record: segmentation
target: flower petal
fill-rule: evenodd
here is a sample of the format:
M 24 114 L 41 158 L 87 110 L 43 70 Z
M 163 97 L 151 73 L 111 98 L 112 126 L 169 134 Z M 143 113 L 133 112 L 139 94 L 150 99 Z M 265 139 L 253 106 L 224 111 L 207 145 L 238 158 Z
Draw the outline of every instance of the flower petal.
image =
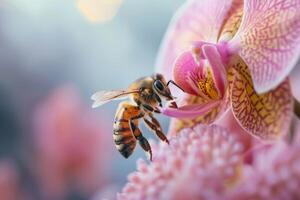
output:
M 245 0 L 244 9 L 244 14 L 241 25 L 237 33 L 230 43 L 234 50 L 238 48 L 239 54 L 249 67 L 253 80 L 256 92 L 261 93 L 266 92 L 274 88 L 284 81 L 284 80 L 291 71 L 298 59 L 300 54 L 300 0 Z
M 174 136 L 181 130 L 184 128 L 196 126 L 194 125 L 199 124 L 210 124 L 213 122 L 224 113 L 229 107 L 229 91 L 227 91 L 225 97 L 224 95 L 224 99 L 220 100 L 219 104 L 216 106 L 211 108 L 210 110 L 203 114 L 193 118 L 179 119 L 172 119 L 170 124 L 169 135 Z M 194 105 L 191 108 L 196 105 L 209 105 L 209 101 L 205 99 L 192 95 L 186 94 L 179 103 L 180 108 L 181 107 L 185 107 L 182 105 Z
M 223 96 L 225 92 L 225 89 L 227 85 L 226 76 L 226 70 L 221 56 L 216 46 L 212 45 L 205 45 L 201 48 L 203 49 L 203 53 L 207 59 L 210 64 L 212 70 L 214 82 L 215 82 L 216 86 L 217 89 L 220 94 L 220 96 Z
M 192 79 L 193 75 L 197 77 L 194 79 L 196 79 L 204 75 L 204 65 L 203 60 L 200 60 L 201 63 L 197 64 L 191 52 L 192 51 L 186 51 L 181 54 L 176 60 L 174 64 L 173 70 L 173 74 L 175 82 L 187 93 L 195 95 L 199 95 L 199 90 L 198 86 L 194 83 L 193 83 L 191 79 Z M 195 80 L 196 83 L 199 80 Z
M 275 89 L 263 94 L 257 94 L 254 89 L 249 70 L 244 62 L 238 57 L 231 66 L 233 67 L 235 76 L 231 86 L 231 102 L 234 115 L 244 129 L 254 136 L 264 140 L 272 140 L 277 139 L 285 135 L 289 129 L 289 126 L 292 118 L 293 102 L 290 85 L 288 80 L 286 80 Z
M 189 48 L 193 41 L 202 41 L 216 43 L 218 38 L 219 32 L 223 24 L 223 22 L 231 7 L 232 0 L 222 0 L 224 1 L 216 0 L 191 0 L 184 4 L 179 10 L 173 18 L 170 24 L 167 32 L 164 38 L 158 57 L 157 64 L 156 62 L 157 71 L 165 75 L 166 79 L 172 79 L 172 67 L 176 57 Z
M 234 0 L 232 6 L 232 7 L 229 12 L 228 15 L 224 21 L 224 26 L 223 24 L 220 34 L 220 38 L 217 40 L 220 42 L 228 41 L 234 37 L 234 36 L 238 30 L 242 20 L 243 13 L 243 9 L 244 1 L 242 0 Z
M 203 115 L 210 111 L 219 105 L 221 101 L 211 101 L 205 104 L 198 104 L 188 105 L 178 108 L 163 108 L 160 110 L 162 114 L 172 117 L 181 118 L 192 118 L 197 117 L 201 115 Z
M 191 51 L 187 51 L 182 53 L 176 60 L 174 64 L 173 73 L 174 79 L 177 84 L 187 93 L 206 99 L 211 100 L 217 100 L 223 98 L 226 91 L 227 83 L 226 70 L 221 56 L 217 48 L 218 46 L 211 44 L 204 44 L 201 48 L 206 59 L 201 58 L 196 61 Z

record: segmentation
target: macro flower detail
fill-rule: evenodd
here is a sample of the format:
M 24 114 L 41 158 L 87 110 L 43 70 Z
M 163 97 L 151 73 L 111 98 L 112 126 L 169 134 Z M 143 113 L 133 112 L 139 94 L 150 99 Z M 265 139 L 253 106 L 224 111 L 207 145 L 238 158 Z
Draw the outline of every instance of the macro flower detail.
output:
M 198 125 L 193 128 L 189 128 L 182 130 L 180 135 L 171 139 L 170 145 L 163 144 L 153 145 L 154 157 L 152 163 L 146 164 L 143 160 L 138 161 L 138 171 L 129 175 L 129 181 L 123 189 L 122 193 L 118 194 L 118 200 L 127 199 L 166 199 L 220 199 L 227 189 L 231 188 L 239 178 L 241 173 L 243 145 L 240 144 L 233 135 L 228 133 L 225 129 L 215 125 L 210 126 Z
M 252 167 L 251 165 L 244 168 L 244 176 L 242 180 L 234 189 L 235 190 L 230 191 L 227 199 L 237 200 L 240 199 L 251 200 L 249 199 L 263 200 L 270 199 L 274 200 L 289 199 L 300 199 L 299 185 L 300 187 L 300 171 L 299 144 L 290 146 L 284 142 L 280 142 L 264 152 L 260 151 L 255 155 Z
M 299 59 L 300 51 L 300 15 L 299 11 L 300 5 L 300 0 L 268 0 L 264 1 L 252 0 L 246 0 L 245 4 L 243 20 L 239 29 L 232 40 L 230 45 L 237 45 L 240 47 L 239 54 L 247 64 L 251 73 L 256 91 L 260 93 L 269 91 L 279 85 L 287 76 Z
M 234 115 L 243 128 L 255 137 L 266 140 L 278 139 L 287 133 L 287 128 L 291 121 L 293 102 L 289 81 L 287 77 L 299 58 L 300 50 L 300 0 L 265 0 L 261 1 L 253 0 L 235 0 L 227 1 L 207 0 L 199 1 L 193 0 L 187 2 L 177 13 L 167 32 L 160 51 L 157 66 L 157 71 L 164 73 L 167 78 L 173 76 L 176 83 L 185 90 L 179 109 L 165 108 L 161 110 L 165 115 L 183 119 L 174 119 L 177 131 L 185 127 L 191 127 L 198 123 L 211 123 L 224 113 L 228 108 L 232 109 Z
M 258 95 L 254 90 L 250 74 L 248 69 L 244 62 L 241 61 L 234 66 L 234 68 L 237 72 L 233 79 L 231 87 L 231 97 L 230 95 L 232 111 L 237 120 L 241 125 L 243 127 L 253 135 L 262 139 L 275 139 L 284 135 L 288 132 L 290 123 L 293 102 L 292 101 L 289 82 L 286 80 L 282 83 L 274 90 L 272 90 L 264 94 Z

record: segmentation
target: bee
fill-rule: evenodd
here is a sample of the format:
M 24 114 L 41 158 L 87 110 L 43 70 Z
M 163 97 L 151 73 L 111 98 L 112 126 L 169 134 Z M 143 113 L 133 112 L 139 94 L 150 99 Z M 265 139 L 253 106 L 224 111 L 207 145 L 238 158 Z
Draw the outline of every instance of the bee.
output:
M 149 153 L 150 159 L 152 162 L 152 154 L 151 147 L 147 139 L 143 135 L 139 127 L 139 120 L 143 119 L 147 127 L 157 135 L 159 139 L 167 143 L 170 143 L 163 132 L 160 124 L 154 116 L 154 113 L 160 113 L 159 107 L 162 107 L 162 100 L 170 101 L 170 107 L 177 108 L 177 105 L 169 89 L 169 83 L 173 83 L 176 86 L 181 89 L 175 82 L 171 80 L 167 82 L 163 76 L 163 75 L 156 73 L 151 76 L 143 77 L 135 81 L 125 90 L 120 90 L 100 91 L 93 94 L 91 98 L 94 102 L 92 106 L 93 108 L 98 107 L 112 100 L 120 100 L 129 97 L 131 101 L 124 101 L 119 104 L 115 117 L 113 127 L 113 137 L 117 150 L 127 159 L 133 152 L 136 146 L 137 141 L 138 141 L 143 150 Z

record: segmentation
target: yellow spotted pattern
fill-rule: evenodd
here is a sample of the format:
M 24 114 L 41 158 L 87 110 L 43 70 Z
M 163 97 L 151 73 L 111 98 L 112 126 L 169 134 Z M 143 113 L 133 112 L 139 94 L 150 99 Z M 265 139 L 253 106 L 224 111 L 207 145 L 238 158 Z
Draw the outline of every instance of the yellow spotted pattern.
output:
M 220 97 L 215 85 L 213 78 L 212 72 L 211 72 L 210 68 L 207 68 L 207 72 L 205 78 L 199 80 L 198 85 L 198 87 L 201 93 L 203 93 L 207 99 L 214 100 L 220 99 L 222 97 Z
M 293 105 L 293 103 L 290 85 L 288 80 L 286 80 L 273 90 L 263 94 L 257 94 L 254 89 L 249 69 L 240 57 L 235 56 L 230 63 L 230 95 L 232 110 L 235 116 L 244 129 L 258 138 L 266 140 L 273 140 L 279 138 L 284 135 L 287 130 L 291 120 Z
M 223 26 L 219 35 L 219 39 L 222 38 L 231 39 L 235 34 L 240 26 L 242 20 L 243 12 L 243 1 L 238 0 L 234 0 L 233 3 L 232 8 L 228 14 L 226 19 L 223 21 L 225 22 Z

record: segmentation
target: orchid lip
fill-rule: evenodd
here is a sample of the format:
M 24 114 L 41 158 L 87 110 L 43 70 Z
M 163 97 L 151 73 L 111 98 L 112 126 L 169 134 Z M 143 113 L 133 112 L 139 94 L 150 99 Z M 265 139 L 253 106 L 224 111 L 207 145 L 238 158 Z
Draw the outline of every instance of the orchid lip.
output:
M 175 78 L 176 79 L 187 88 L 189 88 L 189 93 L 195 95 L 200 96 L 203 98 L 209 100 L 218 98 L 213 94 L 208 94 L 212 87 L 217 92 L 217 96 L 221 99 L 224 95 L 227 85 L 227 71 L 226 67 L 229 60 L 231 54 L 228 50 L 228 46 L 227 42 L 222 42 L 215 44 L 210 43 L 201 41 L 197 41 L 192 44 L 190 51 L 185 52 L 180 56 L 176 59 L 175 66 L 176 70 L 174 72 L 176 73 Z M 206 83 L 208 76 L 212 79 L 213 83 Z M 187 79 L 182 80 L 183 73 Z M 209 72 L 212 75 L 208 75 Z
M 222 100 L 216 100 L 218 101 L 213 101 L 203 104 L 196 104 L 183 106 L 178 108 L 179 109 L 171 108 L 160 108 L 160 112 L 165 115 L 170 117 L 181 118 L 192 118 L 200 116 L 205 114 L 210 111 L 214 108 L 220 105 L 221 101 Z

